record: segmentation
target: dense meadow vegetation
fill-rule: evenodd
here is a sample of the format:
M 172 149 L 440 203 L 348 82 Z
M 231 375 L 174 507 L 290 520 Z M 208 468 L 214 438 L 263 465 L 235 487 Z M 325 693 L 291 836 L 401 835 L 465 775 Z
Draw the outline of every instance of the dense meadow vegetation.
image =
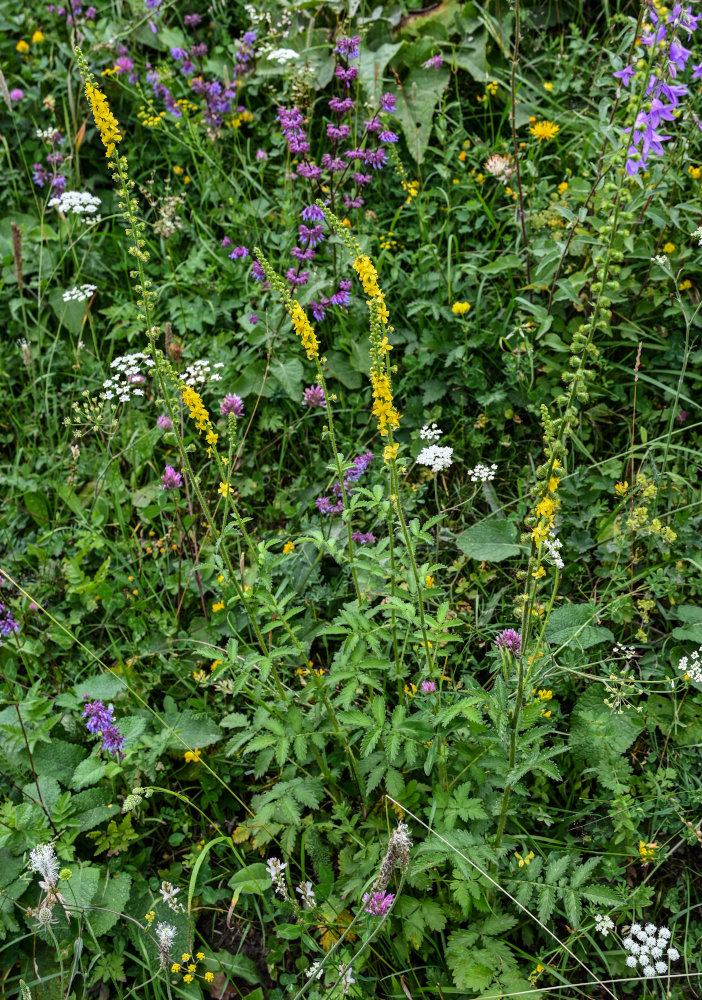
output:
M 0 996 L 31 998 L 394 998 L 697 998 L 702 970 L 702 523 L 699 473 L 702 251 L 702 6 L 695 2 L 444 0 L 419 11 L 397 0 L 101 1 L 5 0 L 0 11 L 0 327 Z

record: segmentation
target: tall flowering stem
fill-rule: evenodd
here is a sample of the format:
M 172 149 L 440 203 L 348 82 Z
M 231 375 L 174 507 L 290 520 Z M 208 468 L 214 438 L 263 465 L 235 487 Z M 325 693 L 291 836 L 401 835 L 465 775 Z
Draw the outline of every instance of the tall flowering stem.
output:
M 157 294 L 151 290 L 151 283 L 146 277 L 144 266 L 150 257 L 144 239 L 145 223 L 137 217 L 138 204 L 133 195 L 134 181 L 129 178 L 127 158 L 123 156 L 113 157 L 116 143 L 122 138 L 117 121 L 110 110 L 105 95 L 99 91 L 80 48 L 76 48 L 75 52 L 89 102 L 108 157 L 108 167 L 121 199 L 119 205 L 126 223 L 125 232 L 131 242 L 128 253 L 135 258 L 136 268 L 130 272 L 130 277 L 136 281 L 137 305 L 142 308 L 160 390 L 168 411 L 182 462 L 213 537 L 219 541 L 220 534 L 193 469 L 179 429 L 180 422 L 168 391 L 167 376 L 179 386 L 182 381 L 157 348 L 157 340 L 160 330 L 153 322 L 153 308 Z M 186 397 L 187 386 L 182 386 L 183 402 L 192 403 L 191 413 L 199 431 L 205 430 L 210 450 L 213 449 L 221 472 L 222 464 L 216 449 L 217 436 L 213 429 L 198 393 Z M 267 656 L 269 650 L 227 550 L 223 548 L 222 553 L 230 576 L 262 652 Z M 273 673 L 280 696 L 287 701 L 287 695 L 274 668 Z
M 340 486 L 344 509 L 348 511 L 348 501 L 344 471 L 336 442 L 332 409 L 325 378 L 320 360 L 318 340 L 305 311 L 298 301 L 293 299 L 285 281 L 275 270 L 259 248 L 255 246 L 254 253 L 272 288 L 279 294 L 290 317 L 296 332 L 300 339 L 308 359 L 315 362 L 318 380 L 324 394 L 329 433 Z M 346 520 L 350 564 L 357 600 L 361 603 L 363 599 L 359 585 L 355 562 L 355 552 L 350 515 Z
M 420 623 L 426 660 L 429 671 L 433 672 L 433 659 L 428 635 L 421 582 L 412 539 L 406 521 L 400 498 L 400 487 L 397 460 L 398 444 L 394 441 L 393 432 L 399 426 L 401 415 L 396 409 L 392 391 L 391 370 L 388 355 L 392 347 L 389 343 L 387 335 L 389 316 L 383 293 L 379 286 L 377 271 L 369 256 L 364 253 L 359 243 L 338 218 L 320 200 L 315 203 L 323 212 L 330 227 L 346 246 L 354 261 L 353 266 L 368 297 L 367 301 L 370 317 L 370 343 L 371 365 L 369 376 L 371 384 L 373 402 L 372 409 L 381 437 L 387 438 L 388 443 L 384 450 L 384 458 L 389 470 L 392 509 L 396 512 L 405 544 L 415 585 Z M 392 520 L 389 525 L 392 532 Z

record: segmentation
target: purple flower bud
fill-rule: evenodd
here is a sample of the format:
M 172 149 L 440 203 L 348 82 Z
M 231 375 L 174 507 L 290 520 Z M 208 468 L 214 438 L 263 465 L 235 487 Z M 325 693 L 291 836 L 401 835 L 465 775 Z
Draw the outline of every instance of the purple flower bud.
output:
M 249 255 L 249 250 L 244 246 L 237 246 L 228 256 L 232 259 L 243 259 Z
M 242 399 L 236 394 L 227 394 L 221 402 L 220 407 L 220 414 L 225 416 L 231 413 L 237 418 L 241 418 L 244 413 L 244 404 Z

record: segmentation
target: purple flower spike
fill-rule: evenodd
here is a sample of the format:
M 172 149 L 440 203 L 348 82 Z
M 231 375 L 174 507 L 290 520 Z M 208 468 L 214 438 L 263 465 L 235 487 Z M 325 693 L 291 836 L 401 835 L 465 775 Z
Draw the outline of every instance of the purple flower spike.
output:
M 521 634 L 510 628 L 502 631 L 495 639 L 495 648 L 500 649 L 505 649 L 515 655 L 519 655 L 521 651 Z
M 372 532 L 363 533 L 361 532 L 352 532 L 352 540 L 356 543 L 363 546 L 364 545 L 375 543 L 376 539 Z
M 86 703 L 82 717 L 87 719 L 86 726 L 87 730 L 93 735 L 114 724 L 113 715 L 114 709 L 111 703 L 107 708 L 101 700 L 93 702 L 88 701 L 88 696 L 84 695 Z
M 312 385 L 304 390 L 303 394 L 302 405 L 311 408 L 319 407 L 320 408 L 326 408 L 326 402 L 323 390 L 320 385 Z
M 389 113 L 394 113 L 396 103 L 396 99 L 394 95 L 389 93 L 383 93 L 380 98 L 380 110 Z
M 371 894 L 367 893 L 363 896 L 362 901 L 365 906 L 365 912 L 375 916 L 384 917 L 390 909 L 393 903 L 395 898 L 394 894 L 380 891 Z
M 237 418 L 241 418 L 244 413 L 244 404 L 242 399 L 236 394 L 227 394 L 221 402 L 220 407 L 220 414 L 225 416 L 231 413 Z
M 312 205 L 303 209 L 301 214 L 302 218 L 305 222 L 317 222 L 321 221 L 325 218 L 324 213 L 317 205 Z
M 424 68 L 429 69 L 436 69 L 440 68 L 443 63 L 443 57 L 439 54 L 426 60 L 424 64 Z
M 20 629 L 18 623 L 13 619 L 10 609 L 0 602 L 0 641 L 5 639 L 12 634 L 18 633 Z
M 180 488 L 183 484 L 183 479 L 181 474 L 172 467 L 167 465 L 161 479 L 162 489 L 166 491 L 171 491 Z

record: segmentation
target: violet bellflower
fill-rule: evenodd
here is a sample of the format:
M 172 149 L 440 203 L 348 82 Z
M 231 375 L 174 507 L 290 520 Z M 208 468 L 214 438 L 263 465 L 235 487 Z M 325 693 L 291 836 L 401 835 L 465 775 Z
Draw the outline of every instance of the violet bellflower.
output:
M 20 629 L 19 624 L 15 621 L 9 608 L 0 602 L 0 643 L 11 635 L 19 633 Z

